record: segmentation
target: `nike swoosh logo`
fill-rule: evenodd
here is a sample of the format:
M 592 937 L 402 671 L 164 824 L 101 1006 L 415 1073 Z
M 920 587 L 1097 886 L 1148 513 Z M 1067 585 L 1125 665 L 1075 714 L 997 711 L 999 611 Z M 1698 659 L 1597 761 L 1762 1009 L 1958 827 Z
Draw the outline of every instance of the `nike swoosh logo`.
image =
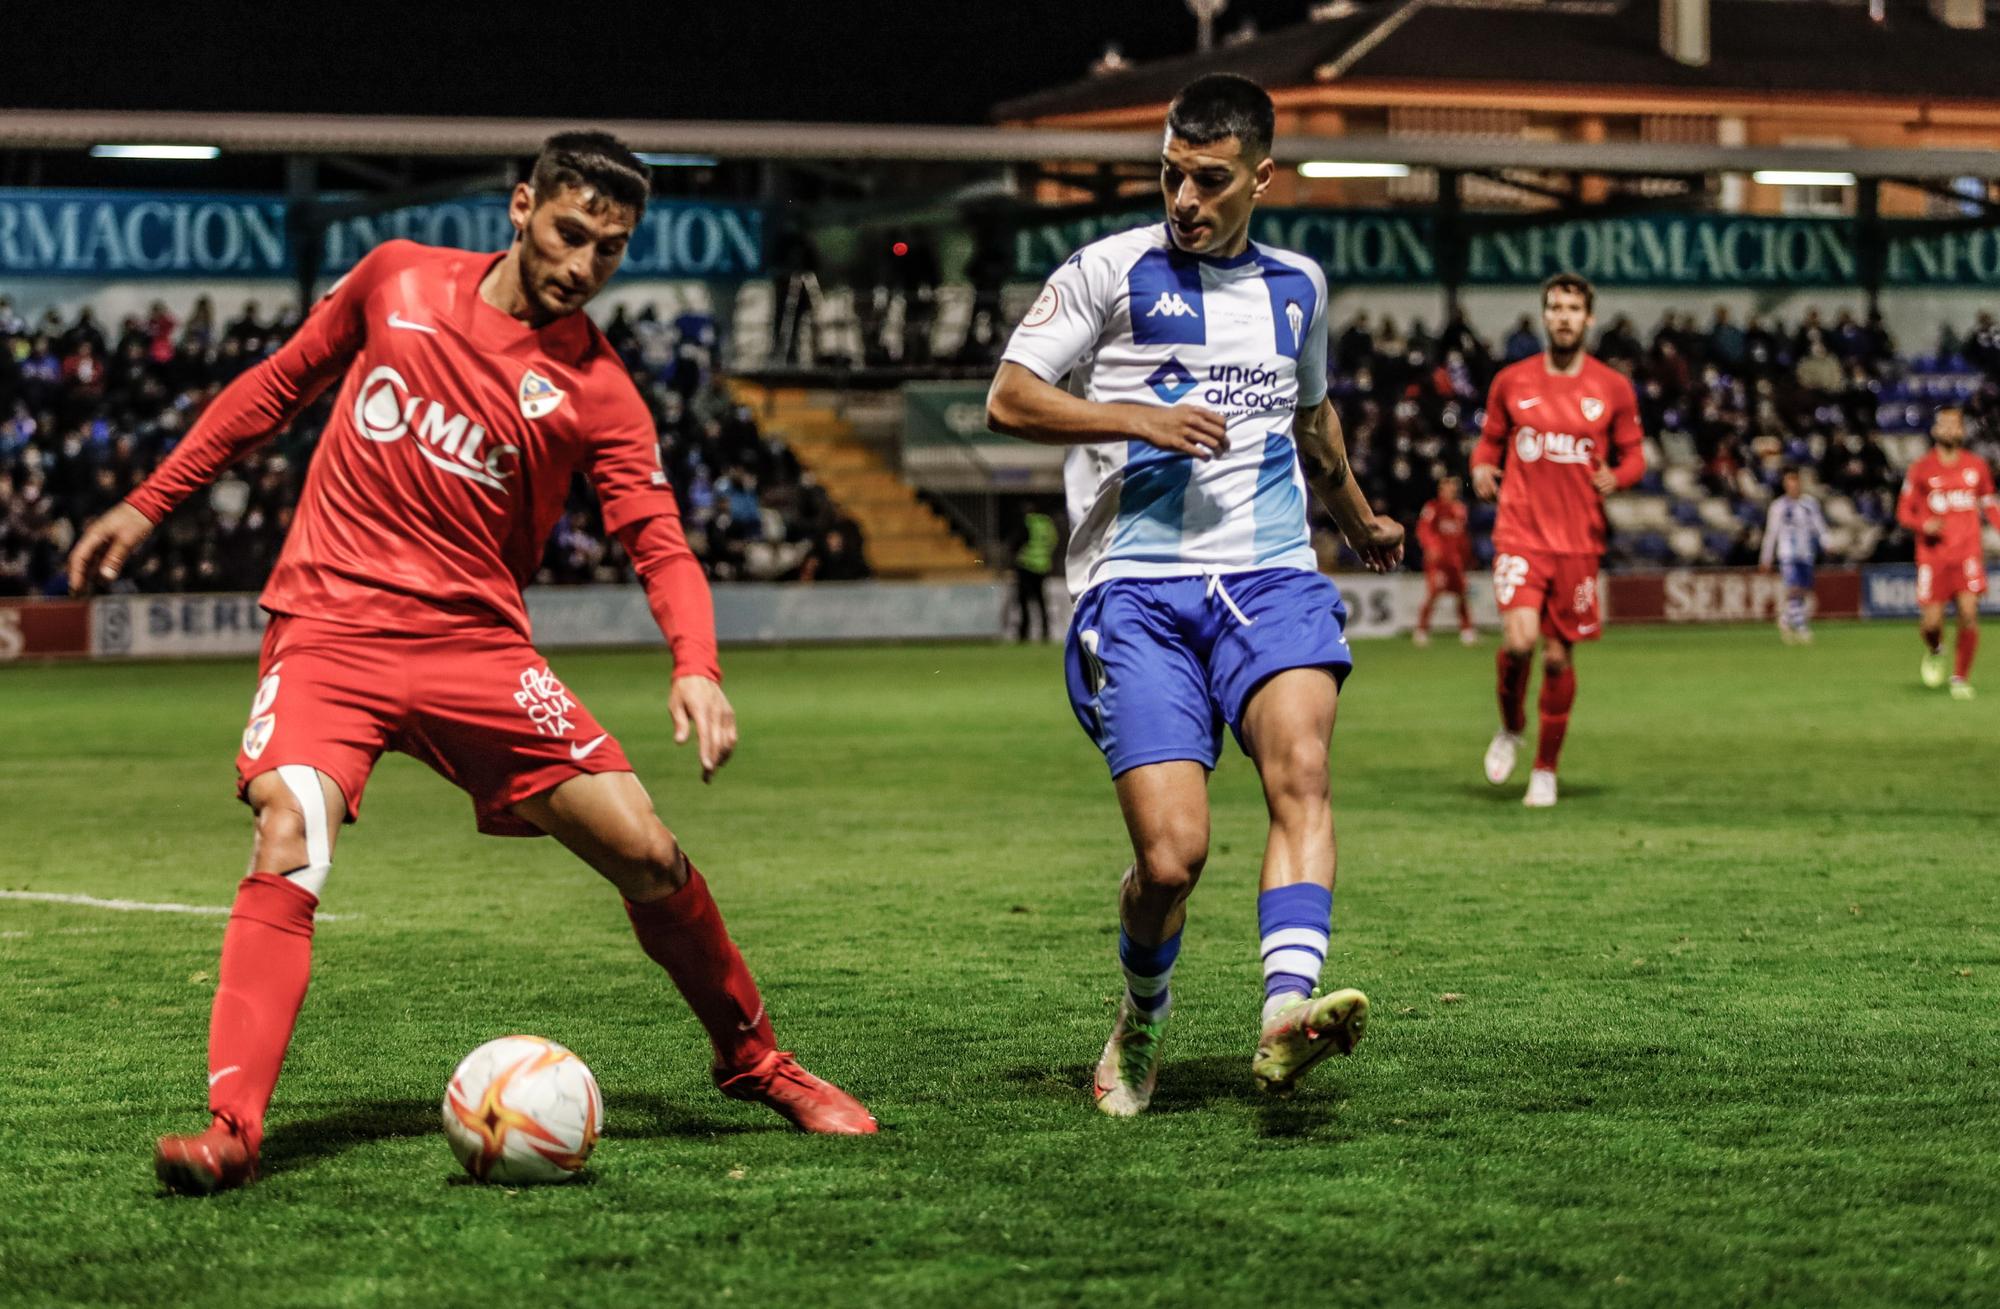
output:
M 1593 633 L 1597 630 L 1597 625 L 1580 625 L 1577 629 L 1580 635 L 1587 635 Z
M 1517 401 L 1517 407 L 1523 410 L 1533 408 L 1541 403 L 1541 397 L 1535 397 Z
M 393 328 L 412 330 L 435 335 L 438 329 L 436 327 L 411 321 L 401 318 L 399 314 L 392 311 L 388 318 L 388 325 Z
M 765 1012 L 765 1005 L 760 1001 L 760 1007 L 748 1022 L 742 1022 L 737 1025 L 739 1031 L 747 1033 L 753 1031 L 764 1016 Z
M 608 739 L 608 733 L 603 733 L 586 744 L 571 743 L 570 750 L 573 761 L 580 761 L 592 753 Z
M 240 1066 L 232 1065 L 210 1074 L 208 1078 L 208 1084 L 211 1089 L 223 1078 L 233 1073 L 240 1071 Z

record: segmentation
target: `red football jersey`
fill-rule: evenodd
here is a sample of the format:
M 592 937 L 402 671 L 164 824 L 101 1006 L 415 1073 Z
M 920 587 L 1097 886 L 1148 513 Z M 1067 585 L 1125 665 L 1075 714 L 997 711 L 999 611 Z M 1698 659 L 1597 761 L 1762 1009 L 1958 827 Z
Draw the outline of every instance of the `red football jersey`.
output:
M 1917 535 L 1923 548 L 1951 554 L 1983 554 L 1980 519 L 1983 514 L 2000 528 L 2000 503 L 1996 503 L 1994 480 L 1989 466 L 1981 456 L 1964 449 L 1948 464 L 1934 447 L 1909 466 L 1898 507 L 1898 520 Z M 1942 522 L 1941 538 L 1934 541 L 1922 538 L 1924 524 L 1934 517 Z
M 1633 386 L 1624 375 L 1586 354 L 1577 376 L 1552 373 L 1539 353 L 1500 370 L 1491 386 L 1481 435 L 1471 463 L 1504 467 L 1493 541 L 1497 551 L 1602 555 L 1607 528 L 1601 497 L 1591 483 L 1592 473 L 1608 464 L 1622 490 L 1636 484 L 1645 472 L 1643 438 Z
M 1467 528 L 1467 508 L 1463 501 L 1448 502 L 1439 497 L 1425 504 L 1418 519 L 1417 533 L 1426 566 L 1443 566 L 1464 570 L 1470 558 L 1470 540 Z
M 606 529 L 626 544 L 674 651 L 677 672 L 717 676 L 712 606 L 700 565 L 687 548 L 650 415 L 617 354 L 582 313 L 533 329 L 484 301 L 477 287 L 499 257 L 397 240 L 377 247 L 323 298 L 284 348 L 226 388 L 164 464 L 129 499 L 154 522 L 291 419 L 344 372 L 332 414 L 315 450 L 293 525 L 261 600 L 266 610 L 379 631 L 433 635 L 498 623 L 530 635 L 522 587 L 532 578 L 576 472 L 583 471 L 601 501 Z

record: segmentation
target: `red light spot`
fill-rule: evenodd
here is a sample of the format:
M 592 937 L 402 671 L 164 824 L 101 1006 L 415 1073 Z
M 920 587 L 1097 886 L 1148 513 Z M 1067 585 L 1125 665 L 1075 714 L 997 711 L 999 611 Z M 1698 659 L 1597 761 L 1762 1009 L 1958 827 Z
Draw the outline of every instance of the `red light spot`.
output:
M 907 255 L 909 248 L 908 243 L 900 240 L 893 243 L 891 248 L 893 256 L 900 257 Z

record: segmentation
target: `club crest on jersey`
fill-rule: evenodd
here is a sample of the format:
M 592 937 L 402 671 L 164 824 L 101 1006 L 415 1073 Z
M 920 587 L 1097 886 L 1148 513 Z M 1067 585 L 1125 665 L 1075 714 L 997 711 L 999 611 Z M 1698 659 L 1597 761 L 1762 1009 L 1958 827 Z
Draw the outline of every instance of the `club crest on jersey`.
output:
M 1581 400 L 1581 411 L 1585 419 L 1593 422 L 1599 419 L 1604 411 L 1604 406 L 1602 401 L 1596 398 L 1586 397 Z
M 1199 317 L 1198 312 L 1178 292 L 1162 291 L 1145 316 L 1149 318 L 1156 317 Z
M 539 419 L 554 411 L 562 402 L 564 394 L 547 379 L 531 369 L 524 374 L 519 387 L 518 398 L 523 417 L 532 420 Z
M 1304 311 L 1296 299 L 1287 299 L 1284 308 L 1285 317 L 1294 339 L 1295 349 L 1301 342 L 1301 336 L 1304 320 Z

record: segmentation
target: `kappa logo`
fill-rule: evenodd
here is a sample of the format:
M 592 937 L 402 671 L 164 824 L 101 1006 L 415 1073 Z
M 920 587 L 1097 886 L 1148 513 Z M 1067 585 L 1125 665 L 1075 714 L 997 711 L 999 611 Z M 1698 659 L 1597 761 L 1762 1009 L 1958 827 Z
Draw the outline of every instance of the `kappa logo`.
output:
M 1177 292 L 1161 292 L 1145 317 L 1199 317 L 1198 312 Z
M 1581 411 L 1585 419 L 1593 422 L 1599 419 L 1604 412 L 1604 405 L 1601 400 L 1591 397 L 1581 399 Z
M 504 490 L 517 465 L 519 448 L 508 444 L 482 450 L 489 433 L 462 413 L 449 413 L 442 403 L 414 395 L 404 377 L 394 368 L 384 364 L 371 371 L 357 391 L 352 415 L 356 428 L 365 439 L 381 444 L 392 444 L 415 429 L 417 452 L 436 468 L 494 489 Z
M 553 412 L 561 403 L 565 394 L 533 369 L 529 369 L 524 375 L 520 384 L 518 396 L 521 411 L 524 417 L 530 420 L 539 419 Z
M 1286 299 L 1284 310 L 1286 320 L 1294 339 L 1295 348 L 1301 344 L 1301 335 L 1304 322 L 1304 312 L 1297 299 Z

